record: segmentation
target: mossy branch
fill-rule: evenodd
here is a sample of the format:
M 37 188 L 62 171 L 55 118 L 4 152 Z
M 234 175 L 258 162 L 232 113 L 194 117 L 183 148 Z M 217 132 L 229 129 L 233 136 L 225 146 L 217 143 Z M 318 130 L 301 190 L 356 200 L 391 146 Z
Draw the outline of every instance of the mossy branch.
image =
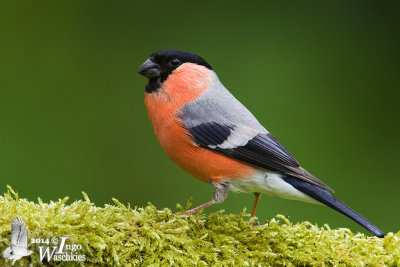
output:
M 400 265 L 400 233 L 389 233 L 382 239 L 353 233 L 348 229 L 330 229 L 327 224 L 322 228 L 307 222 L 293 224 L 284 215 L 278 215 L 267 223 L 255 227 L 244 210 L 241 214 L 226 214 L 221 211 L 209 215 L 199 214 L 192 216 L 181 215 L 184 208 L 178 205 L 179 212 L 174 212 L 169 209 L 158 210 L 151 204 L 142 208 L 131 208 L 113 199 L 114 204 L 97 207 L 92 203 L 87 195 L 83 193 L 84 200 L 80 200 L 67 205 L 67 197 L 54 202 L 45 203 L 39 198 L 37 203 L 20 198 L 9 186 L 7 193 L 0 197 L 0 252 L 9 246 L 11 234 L 10 219 L 18 214 L 24 218 L 28 231 L 28 246 L 34 253 L 17 261 L 14 266 L 43 266 L 39 259 L 37 244 L 29 243 L 32 238 L 43 239 L 68 235 L 73 243 L 82 245 L 81 254 L 87 255 L 85 263 L 57 262 L 50 261 L 50 265 L 69 266 L 132 266 L 188 265 L 237 266 L 268 265 L 297 266 L 346 265 L 355 266 L 368 265 L 372 266 L 389 265 L 395 266 Z M 11 262 L 1 259 L 0 266 L 9 266 Z

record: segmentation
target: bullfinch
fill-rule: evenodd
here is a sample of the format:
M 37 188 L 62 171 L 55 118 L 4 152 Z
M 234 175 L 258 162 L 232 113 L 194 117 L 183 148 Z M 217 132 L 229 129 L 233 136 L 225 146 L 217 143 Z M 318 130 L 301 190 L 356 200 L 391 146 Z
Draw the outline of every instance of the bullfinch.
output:
M 226 198 L 228 190 L 250 193 L 254 193 L 255 199 L 252 213 L 254 217 L 260 194 L 276 195 L 283 198 L 327 205 L 350 218 L 378 237 L 384 237 L 384 232 L 348 206 L 334 197 L 332 189 L 300 166 L 298 162 L 258 121 L 247 108 L 236 99 L 224 86 L 211 66 L 202 58 L 190 52 L 171 50 L 163 50 L 154 53 L 143 63 L 138 72 L 149 79 L 145 89 L 145 105 L 156 135 L 162 147 L 171 159 L 183 169 L 195 177 L 214 186 L 215 190 L 211 201 L 187 211 L 186 214 L 192 214 L 210 205 L 221 202 Z

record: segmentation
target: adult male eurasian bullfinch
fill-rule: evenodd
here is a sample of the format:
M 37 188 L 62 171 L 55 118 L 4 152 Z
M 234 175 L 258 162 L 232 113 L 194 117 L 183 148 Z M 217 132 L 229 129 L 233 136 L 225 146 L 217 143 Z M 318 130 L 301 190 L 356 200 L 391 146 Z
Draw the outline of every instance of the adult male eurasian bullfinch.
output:
M 172 160 L 187 172 L 199 179 L 216 187 L 212 200 L 185 213 L 192 214 L 212 204 L 221 202 L 226 198 L 228 190 L 255 193 L 255 200 L 252 213 L 254 217 L 259 197 L 261 193 L 307 202 L 324 204 L 347 216 L 378 237 L 383 237 L 384 233 L 372 223 L 333 196 L 332 189 L 301 167 L 297 161 L 257 120 L 248 109 L 239 102 L 223 85 L 211 66 L 202 58 L 192 53 L 174 50 L 162 50 L 152 54 L 139 69 L 139 73 L 149 79 L 145 89 L 145 104 L 156 135 L 162 147 Z

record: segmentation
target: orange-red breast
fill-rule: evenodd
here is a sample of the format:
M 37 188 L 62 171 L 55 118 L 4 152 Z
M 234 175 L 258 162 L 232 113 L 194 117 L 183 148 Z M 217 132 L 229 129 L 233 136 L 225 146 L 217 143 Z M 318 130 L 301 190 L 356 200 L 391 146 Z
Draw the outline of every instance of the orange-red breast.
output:
M 162 147 L 172 160 L 186 171 L 199 179 L 215 186 L 212 200 L 185 213 L 191 214 L 214 203 L 222 202 L 226 197 L 228 190 L 252 193 L 256 195 L 252 215 L 254 216 L 260 194 L 276 195 L 284 198 L 324 204 L 351 218 L 376 236 L 383 237 L 384 233 L 369 221 L 333 196 L 331 188 L 302 168 L 296 160 L 221 83 L 213 69 L 204 59 L 192 53 L 174 50 L 163 50 L 154 53 L 140 66 L 139 73 L 148 78 L 145 95 L 145 104 L 156 135 Z

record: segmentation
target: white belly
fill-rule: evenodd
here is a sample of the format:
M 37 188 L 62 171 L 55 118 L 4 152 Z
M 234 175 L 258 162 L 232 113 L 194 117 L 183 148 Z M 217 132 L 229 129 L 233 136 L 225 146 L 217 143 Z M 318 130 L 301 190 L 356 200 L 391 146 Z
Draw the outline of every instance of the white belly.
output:
M 311 203 L 322 204 L 302 192 L 298 190 L 288 183 L 281 178 L 281 174 L 275 172 L 265 171 L 260 170 L 254 177 L 247 179 L 239 179 L 230 180 L 229 189 L 233 191 L 237 191 L 241 192 L 252 193 L 257 192 L 270 195 L 275 195 L 284 198 L 294 200 L 298 200 Z

